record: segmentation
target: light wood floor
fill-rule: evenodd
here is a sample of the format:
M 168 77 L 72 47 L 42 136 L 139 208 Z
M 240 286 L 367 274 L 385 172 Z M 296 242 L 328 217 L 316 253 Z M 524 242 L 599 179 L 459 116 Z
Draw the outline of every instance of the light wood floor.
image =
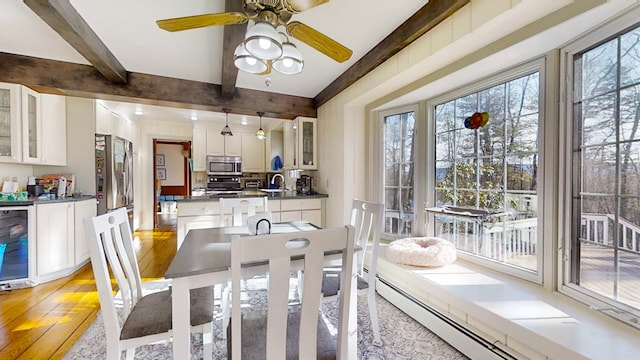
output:
M 32 288 L 0 292 L 0 359 L 60 359 L 73 345 L 95 318 L 100 306 L 90 263 L 73 274 L 65 278 L 41 284 Z M 172 217 L 161 219 L 158 230 L 135 232 L 134 235 L 141 274 L 144 281 L 162 277 L 175 253 L 176 243 L 175 223 Z

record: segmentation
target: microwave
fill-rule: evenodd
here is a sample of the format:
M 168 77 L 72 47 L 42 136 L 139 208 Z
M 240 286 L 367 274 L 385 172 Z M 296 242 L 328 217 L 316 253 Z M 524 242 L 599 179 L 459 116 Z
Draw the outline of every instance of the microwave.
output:
M 241 157 L 225 156 L 207 156 L 207 171 L 208 175 L 242 175 Z

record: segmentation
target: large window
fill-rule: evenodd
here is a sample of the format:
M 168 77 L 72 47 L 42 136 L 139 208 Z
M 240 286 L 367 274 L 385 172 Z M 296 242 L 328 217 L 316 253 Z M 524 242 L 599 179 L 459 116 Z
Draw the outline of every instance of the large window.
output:
M 384 137 L 383 141 L 384 165 L 384 188 L 385 219 L 384 232 L 393 235 L 411 235 L 415 224 L 414 193 L 414 155 L 415 111 L 394 114 L 383 116 Z
M 574 55 L 573 60 L 573 139 L 572 144 L 573 180 L 572 229 L 570 251 L 570 274 L 568 282 L 587 294 L 621 308 L 636 311 L 640 308 L 640 293 L 637 288 L 640 281 L 640 26 L 610 38 L 606 41 Z
M 540 249 L 538 237 L 537 201 L 538 167 L 538 141 L 540 110 L 540 79 L 539 64 L 507 81 L 497 79 L 481 90 L 459 96 L 443 97 L 445 101 L 437 101 L 433 107 L 434 124 L 432 137 L 435 148 L 434 165 L 435 207 L 452 211 L 447 213 L 434 212 L 435 235 L 450 239 L 461 252 L 536 273 L 539 266 L 538 256 Z M 488 121 L 482 126 L 468 124 L 472 114 L 484 112 L 489 116 Z

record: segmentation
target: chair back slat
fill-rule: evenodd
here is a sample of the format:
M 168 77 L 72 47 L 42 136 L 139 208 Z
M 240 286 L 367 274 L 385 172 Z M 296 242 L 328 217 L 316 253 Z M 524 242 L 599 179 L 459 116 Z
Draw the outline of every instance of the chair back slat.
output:
M 127 214 L 125 208 L 120 208 L 108 213 L 94 217 L 85 219 L 84 224 L 88 240 L 92 266 L 100 299 L 101 309 L 104 315 L 105 326 L 109 334 L 120 334 L 121 327 L 114 297 L 114 290 L 109 272 L 110 268 L 122 297 L 125 318 L 142 295 L 142 289 L 139 269 L 133 247 L 133 242 Z
M 375 276 L 375 272 L 379 247 L 379 243 L 381 231 L 383 215 L 383 204 L 370 202 L 354 199 L 352 208 L 351 223 L 356 228 L 355 241 L 356 245 L 363 249 L 357 255 L 357 270 L 358 274 L 363 275 L 364 257 L 370 241 L 372 246 L 371 259 L 368 267 L 374 271 L 369 271 L 368 280 Z
M 353 282 L 351 275 L 353 265 L 355 229 L 350 224 L 344 227 L 294 233 L 288 233 L 252 236 L 234 236 L 231 241 L 232 313 L 231 331 L 233 359 L 241 359 L 241 317 L 239 309 L 241 305 L 240 284 L 242 277 L 242 264 L 254 262 L 268 262 L 263 271 L 268 272 L 267 348 L 267 359 L 286 359 L 289 294 L 291 271 L 301 262 L 297 260 L 292 261 L 292 257 L 302 257 L 304 270 L 304 289 L 305 295 L 300 305 L 300 319 L 298 337 L 299 341 L 298 350 L 299 359 L 316 359 L 318 322 L 318 312 L 320 307 L 322 276 L 325 252 L 332 251 L 342 251 L 342 268 L 344 289 L 349 289 Z M 348 316 L 350 291 L 342 291 L 340 299 L 340 314 Z M 345 337 L 337 344 L 346 346 L 347 329 L 346 322 L 339 319 L 338 337 Z
M 242 226 L 246 224 L 247 217 L 255 215 L 258 212 L 268 212 L 268 201 L 266 196 L 262 197 L 238 198 L 220 198 L 219 204 L 220 210 L 220 227 L 231 226 Z M 229 213 L 232 215 L 229 217 Z

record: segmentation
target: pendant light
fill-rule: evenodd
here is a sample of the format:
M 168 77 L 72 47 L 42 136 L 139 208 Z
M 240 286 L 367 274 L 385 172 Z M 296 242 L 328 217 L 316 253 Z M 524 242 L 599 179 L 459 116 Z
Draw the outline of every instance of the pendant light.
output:
M 225 126 L 220 133 L 221 135 L 226 136 L 233 136 L 233 135 L 228 125 L 228 116 L 230 111 L 231 110 L 227 108 L 223 108 L 223 112 L 224 111 L 226 115 L 226 119 Z
M 266 137 L 266 135 L 263 129 L 262 130 L 262 125 L 261 123 L 262 117 L 264 114 L 264 112 L 257 112 L 260 118 L 260 127 L 258 131 L 256 133 L 256 137 L 260 140 L 264 140 Z

